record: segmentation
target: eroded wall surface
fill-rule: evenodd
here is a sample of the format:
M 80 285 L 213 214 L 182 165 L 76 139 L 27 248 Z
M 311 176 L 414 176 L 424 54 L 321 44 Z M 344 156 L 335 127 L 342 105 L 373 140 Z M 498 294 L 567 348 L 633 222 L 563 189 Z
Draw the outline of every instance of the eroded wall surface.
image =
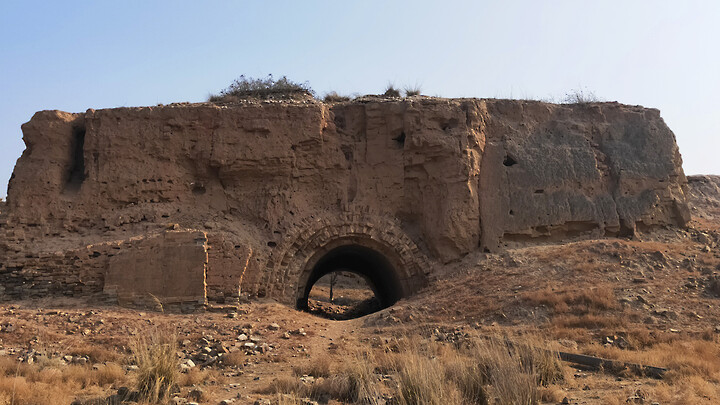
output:
M 23 128 L 26 149 L 16 165 L 1 218 L 0 266 L 1 297 L 13 299 L 66 291 L 98 292 L 111 283 L 119 255 L 89 246 L 115 246 L 136 237 L 172 230 L 207 233 L 204 291 L 213 300 L 234 299 L 241 293 L 268 295 L 292 303 L 304 261 L 324 245 L 343 238 L 365 240 L 394 252 L 404 281 L 415 289 L 444 263 L 457 260 L 475 249 L 500 250 L 517 243 L 534 243 L 590 236 L 624 236 L 655 226 L 683 226 L 689 219 L 681 160 L 674 137 L 656 110 L 618 104 L 556 105 L 529 101 L 417 98 L 399 99 L 368 98 L 331 105 L 315 102 L 248 102 L 230 106 L 191 104 L 87 111 L 79 114 L 50 111 L 39 112 Z M 81 288 L 74 279 L 85 277 Z

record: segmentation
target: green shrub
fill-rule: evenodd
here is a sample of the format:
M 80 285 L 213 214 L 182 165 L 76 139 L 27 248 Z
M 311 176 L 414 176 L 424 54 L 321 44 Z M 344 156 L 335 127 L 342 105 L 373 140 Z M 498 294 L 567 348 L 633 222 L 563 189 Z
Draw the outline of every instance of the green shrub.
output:
M 267 99 L 287 99 L 300 98 L 304 96 L 312 96 L 314 93 L 307 83 L 298 83 L 291 81 L 284 76 L 276 80 L 271 74 L 264 78 L 253 78 L 242 75 L 237 79 L 227 88 L 223 90 L 217 95 L 211 95 L 208 100 L 211 102 L 224 102 L 250 98 Z

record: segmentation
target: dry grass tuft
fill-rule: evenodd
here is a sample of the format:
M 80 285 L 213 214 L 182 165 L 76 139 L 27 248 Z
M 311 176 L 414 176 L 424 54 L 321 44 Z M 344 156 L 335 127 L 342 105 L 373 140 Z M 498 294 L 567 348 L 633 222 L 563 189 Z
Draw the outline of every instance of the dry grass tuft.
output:
M 139 368 L 137 376 L 137 388 L 143 397 L 152 402 L 157 402 L 166 397 L 178 381 L 178 360 L 176 356 L 177 346 L 177 340 L 174 333 L 165 333 L 155 330 L 147 336 L 142 336 L 131 342 L 131 348 L 133 355 L 133 359 Z
M 316 377 L 328 377 L 331 375 L 332 365 L 330 358 L 326 356 L 321 357 L 312 359 L 309 363 L 306 363 L 302 365 L 293 366 L 293 371 L 295 375 L 300 376 L 306 375 Z
M 553 310 L 555 314 L 561 314 L 565 313 L 580 314 L 617 309 L 619 306 L 613 290 L 607 287 L 590 287 L 585 290 L 559 290 L 555 291 L 550 288 L 529 292 L 525 295 L 525 299 L 530 303 L 534 305 L 543 305 Z
M 475 359 L 485 371 L 488 380 L 492 386 L 496 399 L 496 403 L 505 405 L 526 404 L 536 404 L 540 397 L 537 385 L 537 378 L 534 374 L 532 367 L 528 363 L 523 363 L 522 356 L 515 345 L 511 345 L 504 341 L 494 339 L 492 340 L 478 341 L 473 351 Z
M 99 365 L 96 370 L 88 365 L 66 365 L 57 359 L 44 358 L 34 364 L 20 363 L 9 357 L 0 357 L 0 404 L 27 405 L 61 403 L 70 403 L 80 392 L 97 391 L 104 391 L 99 387 L 107 387 L 127 382 L 128 378 L 121 366 L 115 363 Z
M 350 101 L 351 97 L 347 96 L 343 96 L 334 91 L 328 93 L 324 96 L 323 101 L 327 103 L 333 103 Z
M 94 344 L 86 345 L 84 344 L 80 346 L 73 346 L 65 353 L 74 356 L 85 356 L 89 357 L 90 361 L 94 363 L 114 362 L 118 362 L 122 360 L 122 356 L 117 352 L 98 345 L 92 345 Z
M 222 363 L 227 366 L 238 367 L 243 366 L 247 358 L 243 352 L 239 350 L 235 350 L 222 356 Z
M 393 84 L 388 84 L 384 93 L 383 92 L 383 96 L 388 97 L 395 97 L 397 98 L 401 96 L 401 94 L 400 90 L 396 88 Z
M 447 384 L 445 378 L 446 373 L 442 363 L 437 359 L 432 359 L 418 353 L 407 352 L 401 358 L 402 367 L 399 373 L 399 395 L 398 402 L 402 405 L 443 405 L 453 403 L 462 403 L 462 395 L 457 387 L 451 384 Z M 460 379 L 465 376 L 462 372 Z

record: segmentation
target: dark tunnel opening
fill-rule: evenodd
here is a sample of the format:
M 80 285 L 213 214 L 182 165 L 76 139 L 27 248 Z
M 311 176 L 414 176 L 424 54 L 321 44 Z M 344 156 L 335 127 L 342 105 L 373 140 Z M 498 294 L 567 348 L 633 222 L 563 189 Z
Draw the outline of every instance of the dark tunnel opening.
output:
M 71 164 L 66 185 L 66 190 L 75 192 L 78 191 L 86 176 L 85 173 L 84 148 L 85 136 L 86 131 L 84 127 L 75 127 L 73 130 L 72 149 Z
M 368 247 L 357 245 L 346 245 L 332 249 L 321 257 L 311 269 L 302 294 L 297 303 L 298 309 L 305 310 L 330 319 L 350 319 L 364 316 L 395 304 L 403 296 L 403 290 L 397 271 L 384 255 Z M 350 305 L 335 305 L 331 296 L 328 305 L 318 305 L 316 293 L 317 288 L 327 288 L 327 284 L 322 282 L 332 279 L 335 275 L 339 279 L 337 295 L 355 297 L 355 302 Z M 371 291 L 371 298 L 366 294 Z

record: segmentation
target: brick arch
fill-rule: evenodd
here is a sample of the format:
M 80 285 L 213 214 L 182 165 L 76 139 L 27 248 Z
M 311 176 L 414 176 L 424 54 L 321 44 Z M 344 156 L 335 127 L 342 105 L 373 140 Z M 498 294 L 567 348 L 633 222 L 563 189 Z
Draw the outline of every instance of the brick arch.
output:
M 336 247 L 351 244 L 370 248 L 386 257 L 393 265 L 403 288 L 402 296 L 415 292 L 426 283 L 431 264 L 426 255 L 420 250 L 415 242 L 406 235 L 397 222 L 383 217 L 364 214 L 349 213 L 341 217 L 329 218 L 312 218 L 302 221 L 274 250 L 266 264 L 258 291 L 264 291 L 265 295 L 286 303 L 294 305 L 304 289 L 308 274 L 315 262 L 325 253 Z

